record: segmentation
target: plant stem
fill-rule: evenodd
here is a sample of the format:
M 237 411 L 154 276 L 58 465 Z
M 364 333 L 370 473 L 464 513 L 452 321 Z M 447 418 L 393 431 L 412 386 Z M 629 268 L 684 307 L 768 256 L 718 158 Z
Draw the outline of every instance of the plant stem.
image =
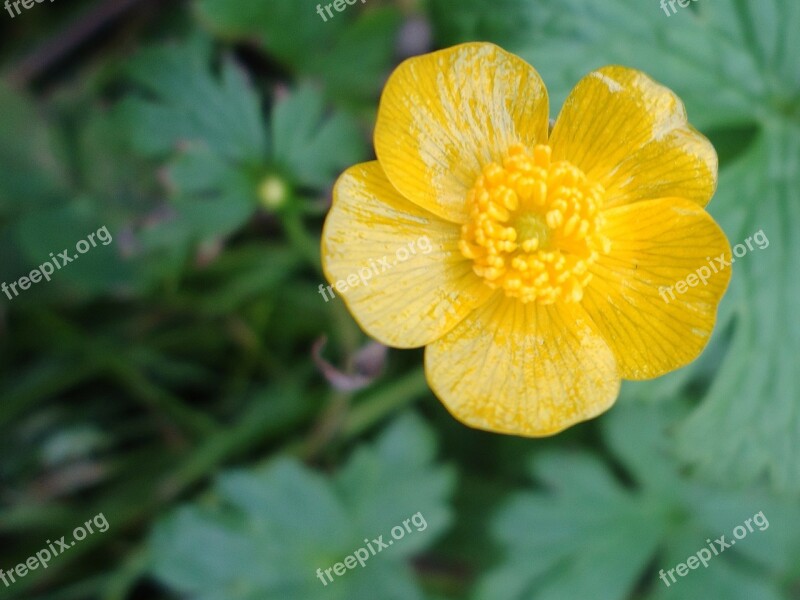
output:
M 322 272 L 319 241 L 315 238 L 310 236 L 303 223 L 301 216 L 298 212 L 291 210 L 286 210 L 280 214 L 280 219 L 287 238 L 292 246 L 314 270 L 321 274 Z
M 113 360 L 110 368 L 111 372 L 115 375 L 121 384 L 127 388 L 134 397 L 154 409 L 165 414 L 193 436 L 201 438 L 217 430 L 217 425 L 209 416 L 186 405 L 179 399 L 151 382 L 136 369 L 123 360 Z
M 371 394 L 368 394 L 354 405 L 346 419 L 342 428 L 342 439 L 351 439 L 356 437 L 397 410 L 413 402 L 429 391 L 423 368 L 418 367 Z

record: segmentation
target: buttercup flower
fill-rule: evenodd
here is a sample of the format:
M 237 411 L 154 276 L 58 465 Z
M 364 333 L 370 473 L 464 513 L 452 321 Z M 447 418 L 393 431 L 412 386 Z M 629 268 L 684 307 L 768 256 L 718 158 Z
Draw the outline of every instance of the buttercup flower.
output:
M 709 141 L 688 125 L 684 106 L 672 92 L 636 70 L 612 65 L 588 74 L 571 92 L 550 134 L 548 94 L 539 74 L 523 60 L 490 43 L 469 43 L 404 61 L 390 77 L 381 100 L 374 139 L 378 160 L 353 166 L 338 179 L 322 239 L 323 267 L 363 330 L 384 344 L 402 348 L 425 346 L 425 373 L 433 391 L 456 418 L 471 427 L 526 436 L 547 436 L 608 410 L 618 395 L 621 379 L 651 379 L 693 361 L 705 346 L 715 323 L 717 306 L 729 282 L 730 270 L 723 270 L 666 303 L 659 293 L 716 256 L 730 256 L 730 247 L 722 231 L 703 208 L 717 188 L 717 156 Z M 408 257 L 408 248 L 423 235 L 431 240 L 433 251 Z M 377 268 L 379 258 L 392 268 Z M 401 254 L 408 260 L 389 260 Z

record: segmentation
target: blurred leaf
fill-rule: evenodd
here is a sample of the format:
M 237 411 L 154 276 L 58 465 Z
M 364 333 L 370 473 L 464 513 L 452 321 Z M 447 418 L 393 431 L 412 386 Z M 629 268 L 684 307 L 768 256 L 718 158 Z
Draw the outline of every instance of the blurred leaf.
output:
M 796 265 L 800 263 L 800 241 L 795 224 L 800 221 L 800 205 L 796 192 L 800 187 L 800 126 L 777 124 L 762 133 L 745 157 L 722 174 L 718 200 L 726 205 L 722 222 L 734 246 L 761 230 L 769 244 L 761 250 L 759 245 L 733 264 L 733 284 L 725 300 L 731 307 L 734 333 L 729 350 L 704 402 L 683 426 L 679 438 L 681 455 L 708 475 L 720 481 L 751 482 L 766 476 L 777 489 L 800 493 L 800 456 L 795 449 L 800 445 L 800 377 L 797 370 L 797 358 L 800 354 L 800 321 L 793 317 L 800 291 Z
M 456 3 L 452 0 L 429 0 L 429 9 L 433 25 L 436 30 L 440 45 L 445 46 L 477 40 L 493 41 L 508 49 L 517 48 L 530 41 L 530 37 L 538 37 L 542 32 L 536 28 L 538 24 L 534 14 L 542 8 L 530 0 L 495 0 L 489 5 L 483 0 L 460 0 Z
M 219 504 L 186 507 L 164 520 L 156 529 L 151 540 L 152 568 L 157 578 L 177 592 L 200 599 L 305 600 L 319 599 L 370 600 L 375 598 L 421 600 L 422 595 L 403 560 L 431 545 L 448 523 L 451 515 L 446 503 L 454 483 L 452 470 L 434 465 L 433 437 L 419 418 L 410 416 L 399 419 L 371 447 L 359 449 L 338 475 L 322 477 L 292 459 L 279 459 L 263 470 L 229 472 L 219 477 L 217 488 Z M 379 535 L 388 546 L 365 563 L 324 585 L 316 575 L 317 569 L 329 569 Z M 404 532 L 393 538 L 390 531 L 398 525 Z M 214 549 L 210 553 L 198 552 L 198 548 Z
M 234 232 L 249 219 L 256 207 L 256 181 L 244 170 L 228 163 L 222 157 L 203 145 L 193 145 L 185 148 L 174 160 L 168 169 L 169 183 L 173 189 L 172 205 L 176 212 L 173 218 L 159 224 L 159 228 L 166 229 L 166 241 L 173 243 L 177 240 L 182 240 L 186 243 L 208 240 Z
M 210 315 L 223 315 L 232 313 L 249 301 L 266 297 L 288 279 L 290 275 L 302 265 L 302 260 L 295 254 L 281 247 L 254 244 L 229 250 L 208 267 L 199 270 L 189 276 L 181 292 L 192 309 Z
M 197 5 L 200 18 L 215 31 L 226 36 L 242 39 L 258 36 L 269 53 L 298 74 L 323 79 L 331 97 L 357 101 L 377 95 L 380 85 L 390 69 L 395 47 L 395 41 L 401 20 L 399 12 L 393 7 L 370 8 L 361 12 L 361 2 L 341 13 L 333 11 L 334 18 L 327 17 L 322 3 L 326 21 L 317 13 L 316 4 L 291 0 L 271 0 L 268 4 L 258 0 L 199 0 Z
M 81 123 L 78 133 L 76 161 L 80 168 L 82 190 L 92 196 L 105 198 L 106 202 L 97 211 L 112 220 L 115 225 L 131 219 L 140 218 L 143 213 L 153 208 L 153 190 L 156 178 L 151 165 L 132 151 L 124 133 L 125 125 L 120 111 L 107 111 L 94 105 Z
M 271 118 L 272 142 L 268 145 L 267 128 L 262 119 L 258 97 L 241 72 L 229 59 L 223 63 L 220 82 L 209 70 L 209 50 L 203 40 L 194 40 L 179 46 L 165 46 L 144 51 L 130 68 L 131 75 L 154 100 L 130 97 L 118 108 L 136 150 L 147 155 L 174 156 L 165 174 L 175 214 L 151 227 L 142 240 L 148 248 L 175 248 L 228 235 L 240 228 L 257 209 L 260 185 L 265 177 L 278 175 L 302 186 L 324 188 L 345 167 L 363 158 L 365 149 L 355 120 L 342 114 L 325 115 L 323 95 L 306 87 L 276 103 Z
M 304 71 L 312 70 L 316 61 L 329 46 L 333 44 L 353 15 L 347 12 L 344 16 L 324 22 L 311 3 L 292 0 L 276 0 L 266 3 L 261 0 L 199 0 L 196 4 L 200 19 L 224 36 L 239 38 L 249 37 L 253 34 L 259 35 L 268 51 L 284 63 Z
M 23 94 L 11 89 L 4 84 L 0 84 L 0 167 L 0 218 L 4 218 L 35 206 L 43 206 L 56 200 L 66 178 L 62 166 L 58 164 L 53 149 L 52 135 L 46 122 L 37 112 L 35 103 Z
M 45 123 L 34 111 L 36 105 L 29 99 L 3 88 L 0 92 L 0 107 L 7 102 L 6 120 L 0 120 L 0 129 L 6 128 L 2 135 L 16 136 L 7 146 L 15 148 L 13 162 L 4 165 L 0 155 L 0 166 L 4 173 L 0 180 L 0 217 L 3 212 L 3 184 L 13 185 L 13 207 L 8 224 L 0 232 L 0 271 L 4 280 L 13 281 L 30 274 L 31 270 L 51 260 L 51 255 L 70 248 L 69 256 L 76 257 L 75 245 L 104 226 L 116 236 L 123 224 L 140 219 L 151 207 L 148 186 L 152 181 L 143 170 L 143 164 L 132 155 L 114 114 L 104 111 L 92 96 L 82 92 L 56 94 L 47 106 L 49 121 Z M 100 244 L 52 275 L 53 283 L 32 286 L 26 293 L 26 301 L 56 303 L 69 290 L 72 300 L 98 294 L 139 289 L 146 283 L 146 257 L 125 255 L 121 244 L 116 239 L 109 249 Z M 15 132 L 7 125 L 17 123 L 17 119 L 24 119 L 30 129 L 27 133 Z M 14 181 L 18 175 L 24 177 L 23 188 Z M 51 137 L 59 142 L 56 147 L 50 141 Z
M 156 224 L 143 239 L 150 249 L 160 246 L 177 247 L 229 234 L 245 223 L 255 210 L 258 175 L 266 159 L 267 139 L 258 97 L 242 71 L 229 58 L 222 61 L 219 78 L 210 71 L 210 52 L 204 40 L 196 39 L 184 44 L 152 48 L 142 51 L 129 68 L 131 76 L 154 99 L 128 98 L 119 107 L 119 116 L 127 125 L 133 147 L 145 155 L 166 156 L 178 153 L 167 173 L 176 212 L 175 218 Z
M 327 93 L 332 99 L 344 102 L 365 100 L 374 102 L 391 69 L 399 29 L 402 21 L 400 14 L 392 8 L 388 7 L 366 12 L 342 33 L 331 52 L 320 54 L 315 60 L 313 73 L 320 75 L 327 84 Z
M 629 597 L 645 574 L 644 586 L 656 598 L 674 597 L 676 591 L 666 587 L 649 565 L 668 570 L 707 545 L 705 539 L 725 534 L 730 541 L 734 528 L 761 511 L 769 523 L 764 529 L 756 527 L 737 546 L 714 558 L 707 569 L 697 569 L 674 583 L 680 598 L 710 597 L 737 600 L 756 599 L 771 600 L 788 597 L 769 581 L 788 580 L 800 558 L 800 510 L 795 504 L 759 493 L 714 489 L 687 478 L 667 452 L 666 428 L 674 419 L 664 406 L 620 405 L 605 419 L 604 437 L 635 487 L 626 486 L 596 457 L 582 453 L 554 453 L 538 456 L 533 474 L 545 489 L 516 495 L 498 515 L 493 528 L 496 537 L 506 548 L 506 560 L 481 582 L 474 597 L 498 600 L 555 600 L 586 597 L 601 600 L 623 600 Z M 749 564 L 746 570 L 739 568 L 742 560 Z
M 228 161 L 241 163 L 261 159 L 266 149 L 266 141 L 258 97 L 241 69 L 230 59 L 223 59 L 218 77 L 209 70 L 210 52 L 203 39 L 195 39 L 189 43 L 155 47 L 143 50 L 133 60 L 129 68 L 130 75 L 154 100 L 128 99 L 122 108 L 127 118 L 134 147 L 145 154 L 164 155 L 185 144 L 201 144 Z
M 292 174 L 300 184 L 318 188 L 326 187 L 340 171 L 363 158 L 365 154 L 364 142 L 359 133 L 357 121 L 341 113 L 337 113 L 325 119 L 323 115 L 324 99 L 320 93 L 308 88 L 302 88 L 276 104 L 272 114 L 273 150 L 275 160 Z
M 306 283 L 302 281 L 295 280 L 287 282 L 277 290 L 274 298 L 277 314 L 270 328 L 275 340 L 282 340 L 283 344 L 291 344 L 293 340 L 300 338 L 311 339 L 327 329 L 334 310 L 330 305 L 325 303 L 318 291 L 318 284 Z M 304 314 L 304 319 L 291 318 L 295 314 Z M 292 349 L 287 345 L 286 352 Z
M 410 536 L 392 550 L 392 556 L 403 557 L 417 553 L 430 545 L 430 540 L 444 530 L 450 519 L 450 508 L 441 500 L 448 497 L 454 483 L 452 473 L 443 469 L 430 469 L 436 454 L 436 441 L 434 435 L 416 418 L 398 419 L 381 437 L 373 447 L 358 449 L 338 474 L 335 483 L 338 493 L 351 515 L 352 522 L 356 530 L 363 532 L 387 530 L 389 524 L 399 525 L 414 513 L 421 512 L 432 529 L 423 536 Z
M 621 64 L 641 69 L 676 91 L 686 103 L 692 123 L 704 127 L 749 124 L 772 112 L 772 107 L 763 103 L 773 86 L 797 85 L 796 76 L 792 71 L 794 59 L 800 52 L 790 24 L 799 22 L 798 7 L 790 0 L 769 0 L 758 10 L 743 2 L 699 2 L 667 16 L 656 1 L 644 8 L 638 0 L 612 0 L 590 4 L 577 0 L 505 0 L 510 12 L 508 17 L 498 18 L 496 6 L 473 0 L 461 10 L 447 0 L 432 0 L 441 15 L 449 8 L 451 16 L 443 32 L 452 41 L 482 37 L 493 40 L 520 54 L 539 70 L 548 88 L 554 115 L 578 80 L 592 70 L 607 64 Z M 763 61 L 761 48 L 753 49 L 749 33 L 759 36 L 759 43 L 770 47 L 771 58 Z M 791 89 L 784 89 L 781 97 L 792 98 Z M 782 23 L 788 28 L 785 33 L 774 30 Z M 709 102 L 709 88 L 714 90 L 713 102 Z M 779 12 L 786 14 L 784 19 L 774 19 Z M 614 44 L 607 43 L 612 35 Z
M 108 291 L 130 283 L 134 274 L 133 265 L 122 259 L 114 240 L 115 233 L 98 220 L 99 216 L 96 201 L 83 197 L 61 207 L 29 212 L 19 219 L 16 228 L 17 242 L 28 263 L 28 269 L 38 268 L 48 262 L 57 261 L 58 268 L 51 266 L 53 271 L 49 282 L 44 279 L 32 286 L 29 293 L 51 294 L 69 287 L 82 294 L 94 294 Z M 59 255 L 65 250 L 72 261 L 65 264 L 65 259 Z M 82 255 L 77 248 L 78 244 L 88 249 Z M 94 246 L 89 243 L 89 235 L 94 235 Z M 101 237 L 96 233 L 104 227 L 106 228 Z M 19 273 L 17 277 L 30 273 Z

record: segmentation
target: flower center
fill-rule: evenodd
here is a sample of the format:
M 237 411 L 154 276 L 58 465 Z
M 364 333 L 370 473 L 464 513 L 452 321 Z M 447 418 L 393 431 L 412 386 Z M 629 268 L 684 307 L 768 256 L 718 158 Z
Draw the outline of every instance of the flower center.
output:
M 589 181 L 582 171 L 567 161 L 551 162 L 551 147 L 537 144 L 531 153 L 521 145 L 513 145 L 502 164 L 492 163 L 486 166 L 467 196 L 470 213 L 468 222 L 462 226 L 460 249 L 465 257 L 472 260 L 474 272 L 488 285 L 524 302 L 536 301 L 546 305 L 558 301 L 581 301 L 585 287 L 591 278 L 589 268 L 601 254 L 609 253 L 610 241 L 601 234 L 603 219 L 600 212 L 605 192 L 600 184 Z

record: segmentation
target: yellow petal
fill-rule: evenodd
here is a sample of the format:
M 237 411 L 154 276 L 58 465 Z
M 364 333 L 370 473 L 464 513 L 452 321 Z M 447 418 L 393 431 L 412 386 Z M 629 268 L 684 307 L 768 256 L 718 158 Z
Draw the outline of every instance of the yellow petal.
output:
M 566 100 L 552 133 L 553 160 L 567 159 L 580 168 L 593 180 L 603 184 L 607 192 L 607 206 L 617 206 L 641 200 L 673 196 L 687 198 L 702 206 L 706 205 L 716 189 L 718 164 L 716 152 L 710 142 L 688 124 L 684 105 L 675 94 L 640 72 L 626 67 L 609 66 L 591 73 L 579 82 Z
M 554 304 L 522 303 L 499 294 L 468 317 L 447 335 L 427 347 L 425 357 L 427 379 L 435 393 L 453 415 L 465 424 L 479 429 L 526 436 L 544 436 L 554 434 L 576 423 L 596 416 L 609 408 L 618 396 L 620 381 L 612 352 L 593 326 L 591 320 L 578 304 Z
M 600 258 L 591 269 L 593 276 L 586 289 L 582 303 L 615 353 L 622 377 L 626 379 L 643 379 L 655 377 L 691 362 L 704 348 L 714 327 L 718 303 L 726 290 L 731 274 L 730 266 L 722 269 L 716 258 L 724 254 L 725 262 L 731 259 L 730 246 L 722 230 L 702 208 L 685 199 L 668 198 L 640 202 L 604 211 L 606 222 L 604 233 L 612 242 L 611 253 Z M 698 269 L 706 283 L 699 280 Z
M 548 101 L 546 89 L 538 73 L 521 59 L 492 44 L 484 43 L 469 43 L 406 60 L 394 72 L 387 83 L 381 100 L 375 131 L 375 147 L 378 158 L 390 181 L 403 195 L 424 208 L 450 221 L 462 223 L 467 219 L 466 195 L 480 173 L 481 167 L 493 161 L 500 162 L 511 145 L 521 143 L 529 147 L 546 141 L 548 124 Z
M 340 281 L 347 286 L 341 294 L 358 323 L 370 335 L 386 345 L 408 348 L 424 345 L 446 333 L 475 308 L 487 300 L 492 291 L 473 273 L 471 261 L 467 261 L 458 249 L 460 227 L 439 218 L 405 199 L 391 186 L 377 161 L 354 166 L 344 173 L 335 184 L 333 205 L 326 220 L 322 238 L 322 256 L 325 275 L 334 287 Z

